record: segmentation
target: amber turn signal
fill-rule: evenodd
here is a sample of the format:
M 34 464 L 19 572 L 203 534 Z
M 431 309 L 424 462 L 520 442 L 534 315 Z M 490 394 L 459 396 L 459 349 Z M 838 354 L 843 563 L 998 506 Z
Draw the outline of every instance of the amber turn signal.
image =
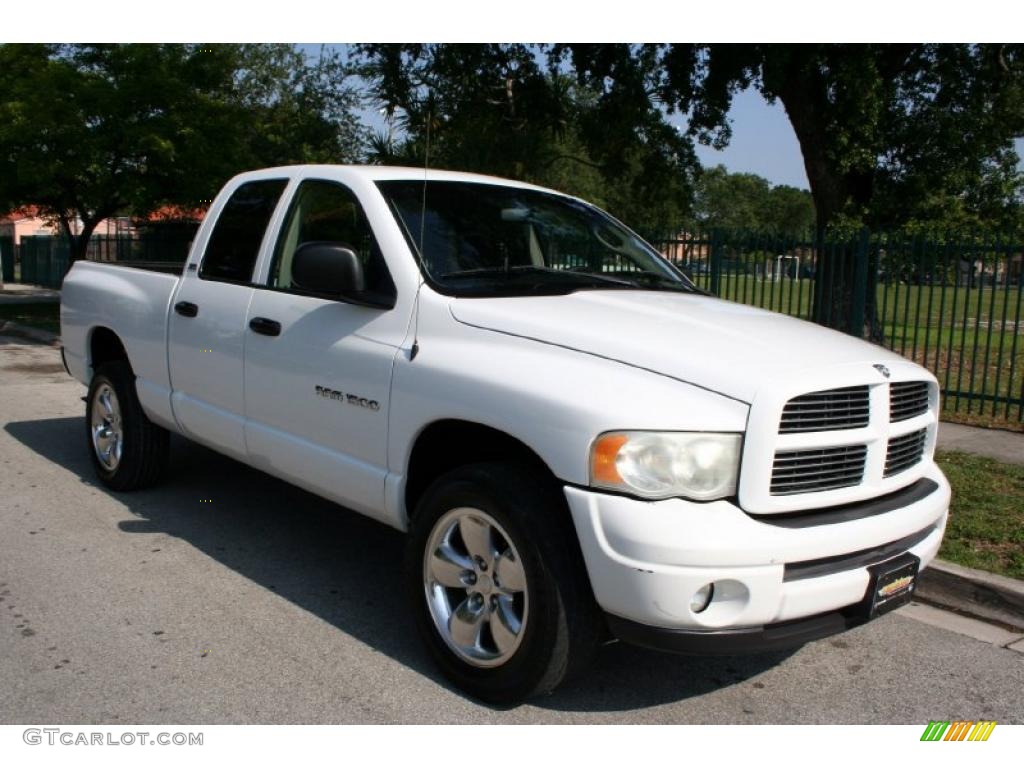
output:
M 593 446 L 592 455 L 592 476 L 594 480 L 610 484 L 619 484 L 623 482 L 616 466 L 616 459 L 621 448 L 628 440 L 627 436 L 620 434 L 606 434 L 598 439 Z

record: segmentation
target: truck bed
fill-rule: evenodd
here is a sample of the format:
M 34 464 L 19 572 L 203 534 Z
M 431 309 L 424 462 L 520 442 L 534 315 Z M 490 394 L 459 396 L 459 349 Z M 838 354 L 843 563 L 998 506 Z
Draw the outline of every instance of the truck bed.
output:
M 137 378 L 137 389 L 140 401 L 150 418 L 162 423 L 172 418 L 170 407 L 170 382 L 167 358 L 167 325 L 170 302 L 179 281 L 178 275 L 168 273 L 171 269 L 180 270 L 179 264 L 136 262 L 130 265 L 85 261 L 78 261 L 70 270 L 62 286 L 61 317 L 62 342 L 69 371 L 78 380 L 87 386 L 91 375 L 89 368 L 89 348 L 97 329 L 110 329 L 123 342 Z

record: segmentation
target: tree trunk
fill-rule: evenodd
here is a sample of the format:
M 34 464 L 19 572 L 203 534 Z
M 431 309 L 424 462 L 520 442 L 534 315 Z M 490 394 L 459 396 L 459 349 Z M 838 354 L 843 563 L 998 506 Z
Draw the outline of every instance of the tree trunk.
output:
M 96 216 L 82 216 L 82 230 L 76 234 L 71 225 L 71 217 L 64 213 L 59 218 L 60 225 L 69 243 L 69 256 L 68 269 L 77 261 L 86 258 L 91 237 L 101 220 Z
M 800 146 L 816 210 L 816 244 L 817 266 L 812 319 L 882 344 L 883 335 L 877 304 L 877 264 L 865 233 L 853 247 L 827 243 L 825 233 L 835 217 L 851 204 L 856 212 L 863 211 L 871 201 L 876 169 L 869 163 L 852 167 L 841 166 L 836 157 L 850 151 L 835 145 L 830 119 L 835 119 L 834 98 L 829 91 L 839 84 L 829 76 L 835 64 L 822 54 L 821 46 L 803 45 L 772 46 L 771 55 L 765 59 L 762 72 L 765 96 L 778 97 L 786 111 Z M 879 88 L 891 88 L 920 46 L 916 44 L 887 44 L 871 47 Z M 864 319 L 862 327 L 852 327 L 858 324 L 861 306 Z M 867 156 L 878 156 L 874 150 Z
M 71 238 L 70 244 L 69 265 L 79 260 L 85 259 L 87 255 L 89 243 L 94 227 L 89 230 L 85 230 L 77 236 Z
M 873 284 L 866 243 L 863 239 L 850 242 L 830 240 L 827 235 L 828 227 L 850 198 L 870 196 L 870 179 L 859 173 L 839 171 L 829 157 L 827 149 L 827 129 L 825 115 L 813 98 L 814 89 L 806 76 L 791 78 L 790 83 L 780 88 L 779 97 L 786 111 L 799 143 L 816 212 L 815 233 L 815 252 L 816 260 L 811 312 L 811 319 L 819 324 L 861 337 L 880 338 L 873 292 L 867 289 Z M 864 322 L 859 321 L 862 307 Z

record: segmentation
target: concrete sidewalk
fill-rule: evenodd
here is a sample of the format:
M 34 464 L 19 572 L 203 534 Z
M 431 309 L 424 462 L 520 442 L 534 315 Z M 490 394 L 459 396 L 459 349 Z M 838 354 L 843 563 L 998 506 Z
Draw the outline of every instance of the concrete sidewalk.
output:
M 944 422 L 939 425 L 938 438 L 938 449 L 946 451 L 958 451 L 987 457 L 1008 463 L 1024 465 L 1024 433 L 995 429 L 982 428 Z

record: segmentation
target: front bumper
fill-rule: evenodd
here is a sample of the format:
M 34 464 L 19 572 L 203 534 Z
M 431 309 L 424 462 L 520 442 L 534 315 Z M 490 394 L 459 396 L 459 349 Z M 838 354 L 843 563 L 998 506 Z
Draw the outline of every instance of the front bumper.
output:
M 572 487 L 565 489 L 594 593 L 614 632 L 623 639 L 643 645 L 695 653 L 752 651 L 795 645 L 849 628 L 862 620 L 860 609 L 869 585 L 871 565 L 909 551 L 927 565 L 937 553 L 945 526 L 950 496 L 949 485 L 937 467 L 931 465 L 921 481 L 887 506 L 883 500 L 802 515 L 753 517 L 727 501 L 699 503 L 677 499 L 649 502 Z M 706 609 L 696 613 L 689 607 L 694 592 L 713 581 L 714 597 Z
M 832 611 L 801 619 L 755 627 L 718 630 L 691 630 L 654 627 L 607 614 L 606 619 L 613 635 L 624 642 L 657 650 L 690 655 L 719 656 L 769 652 L 789 648 L 845 631 L 867 621 L 862 611 L 852 608 Z

